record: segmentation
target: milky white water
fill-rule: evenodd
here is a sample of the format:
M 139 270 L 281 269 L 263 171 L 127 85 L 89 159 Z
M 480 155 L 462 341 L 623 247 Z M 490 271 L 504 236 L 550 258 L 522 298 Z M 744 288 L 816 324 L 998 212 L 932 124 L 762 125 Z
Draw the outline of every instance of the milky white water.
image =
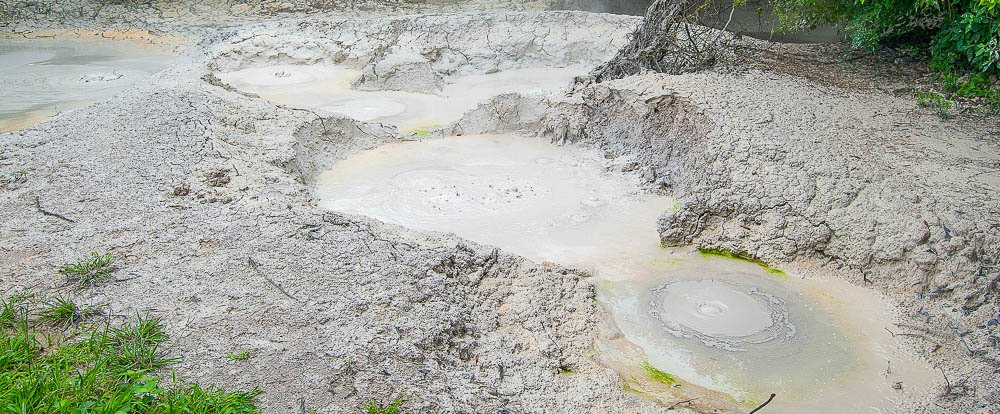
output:
M 0 132 L 23 128 L 39 122 L 60 112 L 85 106 L 95 101 L 107 98 L 160 70 L 170 63 L 174 56 L 170 54 L 146 49 L 126 41 L 65 39 L 32 39 L 28 40 L 0 40 L 0 94 L 3 98 L 0 102 Z
M 273 65 L 217 74 L 221 80 L 239 89 L 258 94 L 277 103 L 312 109 L 325 114 L 342 114 L 361 121 L 386 123 L 397 126 L 401 131 L 427 130 L 436 128 L 457 120 L 466 112 L 488 98 L 505 93 L 531 94 L 552 92 L 567 85 L 574 77 L 586 73 L 586 68 L 529 68 L 503 71 L 491 74 L 459 77 L 446 84 L 438 94 L 384 90 L 380 91 L 353 90 L 350 83 L 361 75 L 360 71 L 341 66 L 329 65 Z
M 641 349 L 644 356 L 616 355 L 617 344 L 599 343 L 597 348 L 610 356 L 601 359 L 622 366 L 639 366 L 646 363 L 688 382 L 729 395 L 733 406 L 756 405 L 772 392 L 779 395 L 766 412 L 893 412 L 900 401 L 913 401 L 925 395 L 932 375 L 927 366 L 899 349 L 886 331 L 890 314 L 884 304 L 868 291 L 837 280 L 806 280 L 769 272 L 749 262 L 704 257 L 692 251 L 671 252 L 660 247 L 654 225 L 659 214 L 675 206 L 670 198 L 644 192 L 635 176 L 611 171 L 599 152 L 576 146 L 555 146 L 542 141 L 502 135 L 483 135 L 388 144 L 345 159 L 319 178 L 316 192 L 323 207 L 340 212 L 361 214 L 412 228 L 453 233 L 541 261 L 550 261 L 589 269 L 600 278 L 599 295 L 624 338 Z M 903 390 L 893 389 L 895 381 L 903 381 Z

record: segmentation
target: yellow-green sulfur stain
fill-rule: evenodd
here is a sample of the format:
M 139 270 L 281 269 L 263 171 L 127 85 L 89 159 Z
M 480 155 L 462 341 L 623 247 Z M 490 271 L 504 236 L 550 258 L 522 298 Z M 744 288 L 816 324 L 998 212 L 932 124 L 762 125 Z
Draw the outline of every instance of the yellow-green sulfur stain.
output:
M 420 137 L 423 137 L 427 135 L 433 130 L 441 127 L 441 125 L 428 125 L 430 126 L 414 128 L 400 132 L 405 135 L 414 134 Z
M 666 385 L 671 386 L 677 383 L 676 378 L 669 374 L 665 372 L 659 370 L 647 362 L 644 361 L 641 365 L 642 369 L 653 379 L 658 382 Z
M 786 276 L 785 272 L 777 268 L 770 265 L 764 261 L 744 253 L 740 253 L 718 248 L 705 248 L 699 247 L 698 250 L 703 256 L 710 257 L 718 257 L 749 262 L 759 265 L 762 268 L 769 273 L 780 276 Z

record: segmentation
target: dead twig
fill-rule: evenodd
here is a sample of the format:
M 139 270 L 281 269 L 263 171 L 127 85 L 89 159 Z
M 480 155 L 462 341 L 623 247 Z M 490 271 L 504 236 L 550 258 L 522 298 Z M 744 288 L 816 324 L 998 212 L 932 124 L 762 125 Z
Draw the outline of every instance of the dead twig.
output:
M 46 210 L 41 206 L 40 201 L 40 197 L 36 196 L 35 199 L 35 206 L 38 211 L 42 214 L 48 216 L 54 217 L 71 223 L 76 223 L 75 221 L 64 216 L 60 214 Z
M 960 332 L 957 328 L 953 327 L 949 327 L 953 330 L 955 336 L 965 348 L 971 357 L 973 357 L 976 355 L 976 351 L 971 348 L 964 338 L 964 334 Z
M 696 400 L 696 398 L 692 398 L 692 399 L 685 400 L 683 401 L 679 401 L 674 403 L 668 407 L 667 406 L 667 410 L 672 410 L 676 407 L 681 404 L 689 403 L 695 400 Z
M 771 393 L 769 398 L 764 402 L 757 407 L 750 411 L 749 414 L 753 414 L 757 412 L 763 408 L 767 405 L 773 400 L 776 395 L 775 393 Z
M 950 382 L 943 368 L 939 367 L 939 368 L 946 383 L 946 387 L 945 392 L 941 395 L 944 396 L 951 395 L 952 391 L 952 387 Z
M 248 263 L 262 278 L 278 290 L 287 297 L 299 303 L 303 303 L 303 301 L 292 295 L 271 279 L 262 271 L 259 268 L 260 264 L 250 257 L 247 257 Z

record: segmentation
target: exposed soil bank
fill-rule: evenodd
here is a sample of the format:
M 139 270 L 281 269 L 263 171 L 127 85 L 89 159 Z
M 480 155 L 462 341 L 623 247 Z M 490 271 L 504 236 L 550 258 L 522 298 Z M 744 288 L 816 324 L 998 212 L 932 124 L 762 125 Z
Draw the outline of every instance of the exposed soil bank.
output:
M 589 358 L 601 316 L 588 279 L 556 265 L 546 266 L 450 236 L 413 231 L 363 218 L 320 210 L 307 183 L 350 153 L 403 139 L 393 128 L 335 117 L 323 118 L 228 89 L 209 73 L 261 64 L 344 63 L 373 76 L 363 82 L 374 89 L 407 83 L 431 91 L 453 77 L 519 67 L 594 63 L 613 54 L 637 19 L 575 13 L 544 14 L 480 14 L 367 20 L 303 19 L 259 24 L 214 34 L 191 53 L 191 59 L 115 97 L 21 131 L 0 135 L 0 212 L 0 287 L 5 293 L 25 290 L 76 296 L 86 304 L 104 304 L 116 316 L 147 309 L 164 317 L 175 354 L 185 358 L 177 372 L 194 380 L 234 387 L 261 386 L 267 412 L 289 412 L 303 405 L 324 412 L 353 412 L 364 400 L 406 397 L 408 407 L 423 412 L 659 412 L 665 409 L 622 389 L 620 376 Z M 663 217 L 658 231 L 665 242 L 729 248 L 777 263 L 796 274 L 830 273 L 884 292 L 900 304 L 899 326 L 886 327 L 945 372 L 951 386 L 931 403 L 913 411 L 988 412 L 1000 405 L 997 381 L 997 225 L 998 145 L 995 124 L 966 119 L 945 122 L 915 109 L 914 101 L 874 91 L 852 92 L 795 77 L 754 70 L 718 70 L 679 76 L 641 75 L 602 85 L 580 85 L 571 93 L 548 98 L 503 95 L 446 129 L 468 133 L 510 131 L 591 145 L 656 186 L 668 187 L 681 201 L 681 210 Z M 54 269 L 91 251 L 108 249 L 122 259 L 121 281 L 81 292 L 68 289 Z M 246 363 L 230 362 L 225 356 L 241 347 L 255 350 Z M 72 220 L 41 214 L 41 208 Z

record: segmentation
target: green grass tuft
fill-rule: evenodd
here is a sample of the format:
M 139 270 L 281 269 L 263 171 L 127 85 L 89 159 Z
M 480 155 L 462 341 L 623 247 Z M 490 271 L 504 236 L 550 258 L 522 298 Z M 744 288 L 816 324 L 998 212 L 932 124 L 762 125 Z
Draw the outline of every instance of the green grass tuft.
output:
M 776 275 L 783 276 L 787 274 L 783 271 L 770 265 L 764 261 L 744 253 L 733 252 L 731 251 L 719 248 L 705 248 L 699 247 L 698 250 L 703 256 L 710 257 L 718 257 L 749 262 L 756 264 L 763 268 L 766 272 Z
M 0 329 L 10 329 L 27 320 L 27 310 L 21 303 L 26 299 L 23 297 L 16 296 L 8 299 L 0 299 Z
M 244 392 L 227 392 L 213 387 L 203 388 L 197 384 L 183 385 L 174 377 L 172 387 L 166 388 L 158 384 L 162 379 L 153 375 L 154 371 L 177 361 L 165 356 L 159 347 L 167 338 L 159 318 L 141 316 L 120 326 L 94 325 L 64 336 L 54 335 L 42 324 L 34 324 L 25 317 L 29 312 L 25 308 L 2 318 L 7 322 L 0 329 L 0 412 L 23 413 L 223 413 L 228 414 L 259 413 L 255 401 L 260 392 L 257 388 Z M 59 315 L 57 320 L 65 320 L 69 309 L 79 310 L 71 302 L 58 300 L 45 305 L 40 315 L 58 308 L 50 315 Z M 6 300 L 3 309 L 14 309 L 18 302 Z M 45 337 L 50 341 L 45 346 L 37 339 Z
M 653 379 L 658 382 L 666 385 L 671 386 L 677 383 L 677 379 L 673 376 L 654 367 L 648 362 L 644 361 L 641 365 L 642 369 Z
M 366 414 L 407 414 L 401 407 L 402 405 L 402 400 L 396 400 L 384 405 L 374 400 L 371 400 L 362 407 L 366 410 Z
M 109 252 L 102 255 L 92 251 L 90 259 L 83 259 L 73 264 L 67 264 L 61 267 L 59 272 L 67 277 L 70 282 L 74 282 L 82 286 L 88 285 L 92 286 L 98 282 L 110 279 L 112 274 L 116 269 L 113 258 Z
M 937 93 L 931 92 L 917 91 L 917 101 L 919 106 L 927 108 L 935 109 L 939 117 L 943 119 L 949 119 L 951 116 L 952 101 Z
M 243 361 L 249 359 L 251 356 L 251 351 L 247 349 L 241 349 L 241 350 L 234 352 L 229 355 L 229 359 L 233 361 Z
M 75 303 L 69 300 L 62 298 L 57 298 L 50 302 L 43 302 L 43 308 L 39 314 L 39 320 L 52 326 L 65 327 L 75 325 L 82 320 L 86 311 L 82 309 Z

